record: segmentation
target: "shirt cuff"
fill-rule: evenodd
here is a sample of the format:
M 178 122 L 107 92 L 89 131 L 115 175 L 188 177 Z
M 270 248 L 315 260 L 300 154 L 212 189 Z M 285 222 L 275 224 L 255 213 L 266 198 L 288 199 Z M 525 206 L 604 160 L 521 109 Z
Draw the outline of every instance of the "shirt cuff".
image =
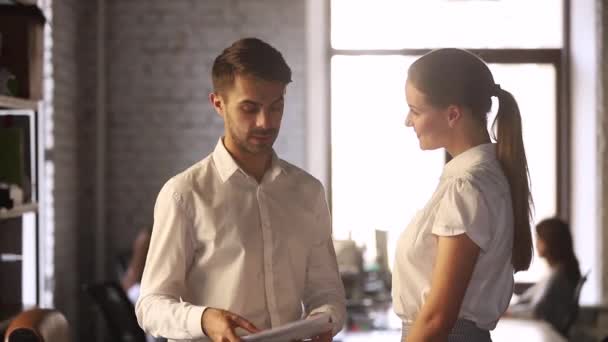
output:
M 188 331 L 192 338 L 197 338 L 195 339 L 206 337 L 202 329 L 202 316 L 207 307 L 201 306 L 192 306 L 188 312 L 187 323 L 187 327 Z
M 338 325 L 340 321 L 338 316 L 337 315 L 336 311 L 332 305 L 326 304 L 314 309 L 310 313 L 307 317 L 310 317 L 316 314 L 325 313 L 329 314 L 331 319 L 332 326 L 333 326 L 332 330 L 332 334 L 335 336 L 342 328 L 341 326 L 336 326 Z

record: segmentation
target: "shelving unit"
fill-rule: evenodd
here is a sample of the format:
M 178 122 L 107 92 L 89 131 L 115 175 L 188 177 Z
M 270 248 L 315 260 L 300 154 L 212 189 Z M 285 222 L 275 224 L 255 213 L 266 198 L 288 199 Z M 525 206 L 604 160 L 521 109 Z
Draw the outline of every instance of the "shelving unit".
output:
M 30 212 L 36 212 L 39 206 L 35 203 L 27 203 L 29 204 L 25 204 L 14 207 L 13 208 L 8 210 L 4 208 L 0 208 L 0 220 L 19 217 L 25 213 Z
M 38 105 L 38 101 L 30 100 L 23 98 L 14 97 L 2 95 L 0 95 L 0 108 L 11 109 L 26 109 L 37 110 Z
M 0 35 L 2 36 L 0 54 L 0 67 L 7 69 L 16 79 L 16 85 L 11 95 L 0 94 L 0 121 L 1 129 L 18 130 L 15 138 L 8 138 L 0 149 L 6 149 L 5 159 L 11 167 L 4 175 L 0 182 L 19 185 L 24 192 L 26 203 L 9 209 L 0 207 L 0 280 L 0 322 L 22 310 L 25 299 L 34 296 L 39 304 L 39 294 L 38 285 L 40 277 L 38 243 L 39 228 L 38 167 L 40 148 L 38 144 L 39 106 L 42 96 L 43 34 L 45 19 L 35 0 L 0 1 Z M 26 280 L 28 284 L 22 283 L 23 274 L 35 274 L 35 293 L 25 289 L 24 284 L 31 286 L 34 279 Z M 36 254 L 26 261 L 27 255 L 31 255 L 32 250 Z

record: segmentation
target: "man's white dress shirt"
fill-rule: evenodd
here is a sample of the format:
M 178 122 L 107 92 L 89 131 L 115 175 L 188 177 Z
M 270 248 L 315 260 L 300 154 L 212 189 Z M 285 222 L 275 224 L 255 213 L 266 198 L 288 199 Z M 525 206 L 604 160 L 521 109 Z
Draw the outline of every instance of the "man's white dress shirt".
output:
M 319 181 L 302 170 L 278 158 L 273 154 L 272 164 L 260 183 L 240 169 L 220 139 L 213 153 L 203 160 L 169 180 L 159 192 L 154 211 L 154 226 L 141 285 L 141 293 L 136 305 L 136 313 L 139 323 L 146 332 L 172 340 L 206 340 L 201 327 L 201 317 L 206 306 L 228 310 L 244 317 L 261 329 L 279 326 L 317 312 L 329 312 L 334 323 L 334 334 L 342 327 L 345 317 L 345 298 L 332 243 L 330 216 L 323 187 Z
M 451 236 L 466 234 L 481 250 L 459 312 L 458 318 L 474 321 L 478 327 L 487 330 L 493 329 L 501 315 L 505 312 L 511 298 L 513 287 L 513 268 L 511 260 L 513 244 L 513 212 L 509 184 L 496 157 L 496 145 L 490 143 L 476 146 L 458 155 L 445 165 L 438 187 L 425 207 L 416 215 L 398 240 L 393 277 L 392 295 L 395 312 L 401 317 L 405 324 L 412 324 L 419 313 L 431 288 L 431 281 L 437 253 L 437 236 Z

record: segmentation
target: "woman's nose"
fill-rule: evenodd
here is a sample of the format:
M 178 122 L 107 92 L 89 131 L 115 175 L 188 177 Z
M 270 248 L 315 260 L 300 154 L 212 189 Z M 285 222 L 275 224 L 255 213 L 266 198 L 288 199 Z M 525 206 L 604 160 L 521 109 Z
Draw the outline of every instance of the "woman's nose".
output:
M 410 118 L 410 114 L 408 113 L 406 116 L 405 123 L 406 127 L 412 127 L 412 123 Z

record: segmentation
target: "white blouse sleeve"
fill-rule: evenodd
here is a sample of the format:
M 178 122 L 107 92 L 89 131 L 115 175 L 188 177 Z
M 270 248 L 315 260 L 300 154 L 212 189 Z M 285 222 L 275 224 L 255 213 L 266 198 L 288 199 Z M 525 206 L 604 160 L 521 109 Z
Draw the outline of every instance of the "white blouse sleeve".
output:
M 488 248 L 494 234 L 490 210 L 486 199 L 480 191 L 470 180 L 459 178 L 453 180 L 448 184 L 445 192 L 440 200 L 432 229 L 432 233 L 438 236 L 454 236 L 466 233 L 471 240 L 484 251 Z

